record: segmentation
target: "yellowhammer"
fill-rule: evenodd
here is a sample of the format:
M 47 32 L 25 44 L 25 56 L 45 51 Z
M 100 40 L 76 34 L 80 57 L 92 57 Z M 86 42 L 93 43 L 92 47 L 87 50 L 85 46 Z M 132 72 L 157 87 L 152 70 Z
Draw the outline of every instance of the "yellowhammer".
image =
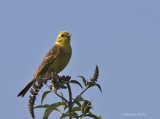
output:
M 71 34 L 65 31 L 61 31 L 58 36 L 54 46 L 53 47 L 46 55 L 43 61 L 37 70 L 33 78 L 32 79 L 27 85 L 17 96 L 21 96 L 23 97 L 30 88 L 32 85 L 34 81 L 38 76 L 42 76 L 48 72 L 55 72 L 53 73 L 57 74 L 63 70 L 67 65 L 70 59 L 72 54 L 72 50 L 70 44 L 70 40 Z

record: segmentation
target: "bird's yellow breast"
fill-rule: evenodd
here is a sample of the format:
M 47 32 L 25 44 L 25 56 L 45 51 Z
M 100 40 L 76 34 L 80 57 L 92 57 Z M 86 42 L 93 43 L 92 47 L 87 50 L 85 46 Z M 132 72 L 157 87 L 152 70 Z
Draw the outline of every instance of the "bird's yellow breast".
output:
M 55 59 L 52 63 L 53 64 L 49 64 L 51 65 L 49 66 L 47 71 L 49 72 L 53 72 L 52 71 L 56 73 L 57 74 L 63 70 L 67 65 L 68 64 L 71 57 L 72 51 L 70 46 L 66 48 L 62 47 L 61 46 L 60 51 Z

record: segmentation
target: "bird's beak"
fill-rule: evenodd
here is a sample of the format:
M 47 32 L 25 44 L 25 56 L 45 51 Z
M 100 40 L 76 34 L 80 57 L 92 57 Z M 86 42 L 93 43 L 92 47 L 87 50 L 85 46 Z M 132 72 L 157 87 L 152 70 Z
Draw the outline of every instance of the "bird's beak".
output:
M 68 33 L 67 37 L 68 35 L 69 37 L 73 34 L 69 33 Z

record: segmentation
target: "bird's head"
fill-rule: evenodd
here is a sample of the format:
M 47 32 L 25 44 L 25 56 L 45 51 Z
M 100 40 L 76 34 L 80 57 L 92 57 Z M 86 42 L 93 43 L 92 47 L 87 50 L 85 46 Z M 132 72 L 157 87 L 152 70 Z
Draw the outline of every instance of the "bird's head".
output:
M 56 44 L 63 45 L 71 44 L 70 43 L 70 38 L 72 34 L 71 34 L 66 31 L 61 31 L 61 33 L 60 31 L 56 41 Z

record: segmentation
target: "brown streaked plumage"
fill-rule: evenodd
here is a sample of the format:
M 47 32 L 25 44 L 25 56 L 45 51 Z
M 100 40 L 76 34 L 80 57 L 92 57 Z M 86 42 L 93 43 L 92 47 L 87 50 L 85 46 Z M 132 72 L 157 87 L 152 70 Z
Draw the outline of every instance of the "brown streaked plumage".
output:
M 70 44 L 70 38 L 71 34 L 65 31 L 61 31 L 58 36 L 55 44 L 51 50 L 47 53 L 43 61 L 37 70 L 34 76 L 30 82 L 28 84 L 17 96 L 21 96 L 23 97 L 30 88 L 35 80 L 38 76 L 42 76 L 48 72 L 53 72 L 57 74 L 63 70 L 67 65 L 70 59 L 72 52 L 72 50 Z

